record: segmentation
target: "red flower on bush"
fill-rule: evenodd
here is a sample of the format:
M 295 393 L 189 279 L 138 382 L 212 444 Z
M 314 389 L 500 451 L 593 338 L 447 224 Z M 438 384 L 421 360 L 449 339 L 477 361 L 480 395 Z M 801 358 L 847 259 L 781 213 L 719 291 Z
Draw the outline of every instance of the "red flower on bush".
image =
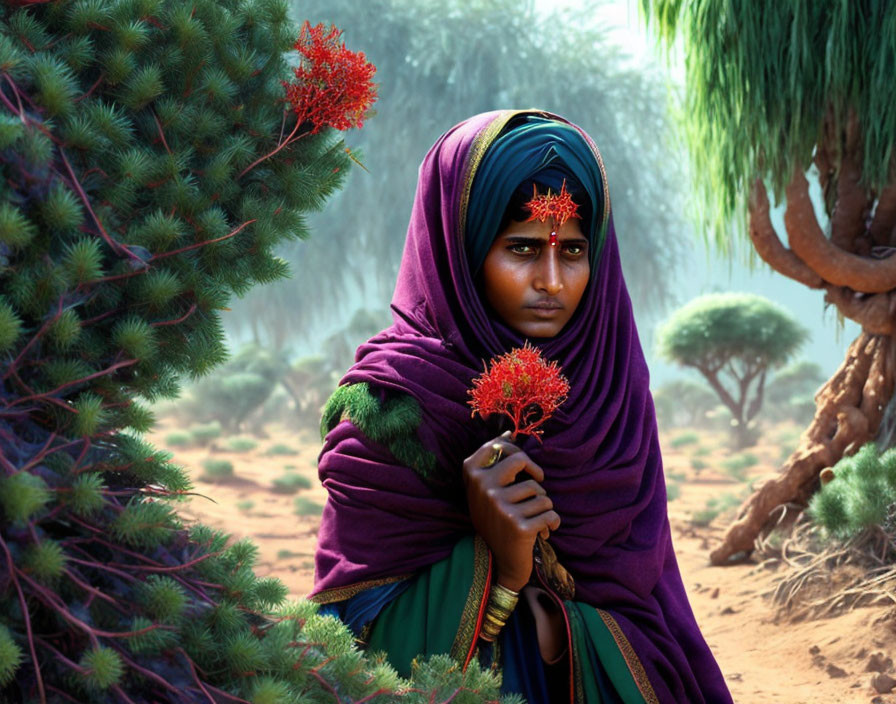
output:
M 302 64 L 294 69 L 296 83 L 284 83 L 287 99 L 295 111 L 299 123 L 312 122 L 312 134 L 327 126 L 340 130 L 361 127 L 370 107 L 377 97 L 377 90 L 372 78 L 377 68 L 366 59 L 364 52 L 353 52 L 345 48 L 344 42 L 340 42 L 342 31 L 331 25 L 327 31 L 322 23 L 312 27 L 306 20 L 294 47 L 302 56 Z
M 473 380 L 473 387 L 470 391 L 472 414 L 479 413 L 482 418 L 498 413 L 507 415 L 514 422 L 513 439 L 520 434 L 532 434 L 540 440 L 542 430 L 538 429 L 566 399 L 570 387 L 566 378 L 562 375 L 557 362 L 547 362 L 538 350 L 527 343 L 521 348 L 516 348 L 493 359 L 484 373 Z
M 333 25 L 326 31 L 323 24 L 312 26 L 306 19 L 294 47 L 302 55 L 302 63 L 294 69 L 296 83 L 281 82 L 286 90 L 286 100 L 296 114 L 296 123 L 289 135 L 280 140 L 276 148 L 253 162 L 239 174 L 240 178 L 260 163 L 274 156 L 287 146 L 309 134 L 315 134 L 325 127 L 343 130 L 361 126 L 378 94 L 372 78 L 377 68 L 366 59 L 364 52 L 353 52 L 346 49 L 344 42 L 339 42 L 342 32 Z M 299 134 L 300 127 L 310 122 L 313 129 Z M 346 151 L 351 159 L 363 167 L 347 148 Z

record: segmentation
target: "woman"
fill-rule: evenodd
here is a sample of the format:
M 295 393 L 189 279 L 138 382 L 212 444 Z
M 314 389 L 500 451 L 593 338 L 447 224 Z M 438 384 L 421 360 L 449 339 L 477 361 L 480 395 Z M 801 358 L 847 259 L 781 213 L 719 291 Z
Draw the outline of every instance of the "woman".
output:
M 325 409 L 322 430 L 327 433 L 318 468 L 329 495 L 319 535 L 314 599 L 341 617 L 371 649 L 387 651 L 390 662 L 405 675 L 415 655 L 448 652 L 465 666 L 474 658 L 502 669 L 503 691 L 521 693 L 531 702 L 731 702 L 722 675 L 696 625 L 680 577 L 671 542 L 662 465 L 648 375 L 621 270 L 605 173 L 598 150 L 584 132 L 557 116 L 536 111 L 500 111 L 474 116 L 443 134 L 423 161 L 392 308 L 394 324 L 359 348 L 356 360 Z M 468 391 L 484 362 L 528 341 L 561 367 L 571 386 L 567 399 L 544 425 L 542 438 L 522 437 L 512 444 L 499 418 L 471 418 Z M 572 216 L 532 219 L 533 203 L 563 192 L 576 204 Z

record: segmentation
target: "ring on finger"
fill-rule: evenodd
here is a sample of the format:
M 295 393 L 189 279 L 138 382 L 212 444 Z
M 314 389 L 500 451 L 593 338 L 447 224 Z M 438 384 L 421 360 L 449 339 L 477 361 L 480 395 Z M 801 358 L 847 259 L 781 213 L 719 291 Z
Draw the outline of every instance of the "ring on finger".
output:
M 489 468 L 495 465 L 500 459 L 502 455 L 502 446 L 498 443 L 493 443 L 491 447 L 492 454 L 490 456 L 483 466 L 485 468 Z

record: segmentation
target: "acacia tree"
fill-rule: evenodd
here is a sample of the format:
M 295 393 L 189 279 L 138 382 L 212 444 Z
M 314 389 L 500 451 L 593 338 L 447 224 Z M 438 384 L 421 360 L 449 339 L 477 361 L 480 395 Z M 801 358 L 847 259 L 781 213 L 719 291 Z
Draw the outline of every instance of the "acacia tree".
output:
M 837 372 L 816 394 L 816 415 L 780 474 L 747 499 L 720 546 L 711 553 L 712 562 L 719 565 L 738 553 L 750 552 L 771 511 L 785 503 L 802 507 L 818 486 L 818 474 L 877 435 L 894 387 L 896 316 L 896 257 L 892 257 L 896 216 L 896 177 L 893 146 L 896 141 L 896 83 L 892 80 L 896 59 L 896 5 L 869 0 L 835 3 L 755 3 L 748 0 L 641 0 L 642 11 L 669 43 L 680 37 L 686 49 L 687 136 L 699 181 L 697 188 L 703 232 L 724 252 L 729 251 L 732 238 L 748 234 L 754 252 L 774 270 L 823 293 L 826 302 L 863 327 Z M 785 245 L 771 219 L 769 192 L 784 209 Z M 818 214 L 810 197 L 810 183 L 817 181 L 823 195 Z
M 663 356 L 682 365 L 693 367 L 703 376 L 732 415 L 733 444 L 739 449 L 755 444 L 757 434 L 752 423 L 761 409 L 767 371 L 787 362 L 809 335 L 783 308 L 758 295 L 739 293 L 701 295 L 676 312 L 659 331 L 658 345 Z

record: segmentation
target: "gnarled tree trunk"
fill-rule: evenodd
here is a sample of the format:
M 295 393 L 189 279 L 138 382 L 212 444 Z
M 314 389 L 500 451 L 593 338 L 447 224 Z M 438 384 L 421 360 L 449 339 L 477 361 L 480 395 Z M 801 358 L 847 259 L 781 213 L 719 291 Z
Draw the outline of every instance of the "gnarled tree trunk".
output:
M 833 377 L 815 393 L 816 415 L 777 477 L 763 484 L 743 504 L 734 523 L 728 528 L 721 545 L 711 552 L 710 561 L 720 565 L 741 554 L 749 554 L 773 510 L 784 503 L 803 507 L 819 485 L 819 473 L 877 436 L 883 415 L 893 395 L 896 372 L 896 270 L 894 230 L 896 223 L 896 179 L 878 194 L 866 190 L 859 182 L 861 149 L 855 116 L 851 116 L 844 134 L 833 134 L 829 126 L 814 158 L 824 191 L 836 187 L 836 200 L 831 219 L 831 237 L 827 239 L 817 221 L 803 170 L 796 169 L 786 191 L 785 225 L 790 248 L 781 242 L 770 220 L 768 195 L 761 180 L 755 181 L 750 200 L 750 235 L 757 252 L 773 269 L 812 288 L 826 289 L 825 300 L 862 327 L 862 332 L 850 346 L 845 359 Z

